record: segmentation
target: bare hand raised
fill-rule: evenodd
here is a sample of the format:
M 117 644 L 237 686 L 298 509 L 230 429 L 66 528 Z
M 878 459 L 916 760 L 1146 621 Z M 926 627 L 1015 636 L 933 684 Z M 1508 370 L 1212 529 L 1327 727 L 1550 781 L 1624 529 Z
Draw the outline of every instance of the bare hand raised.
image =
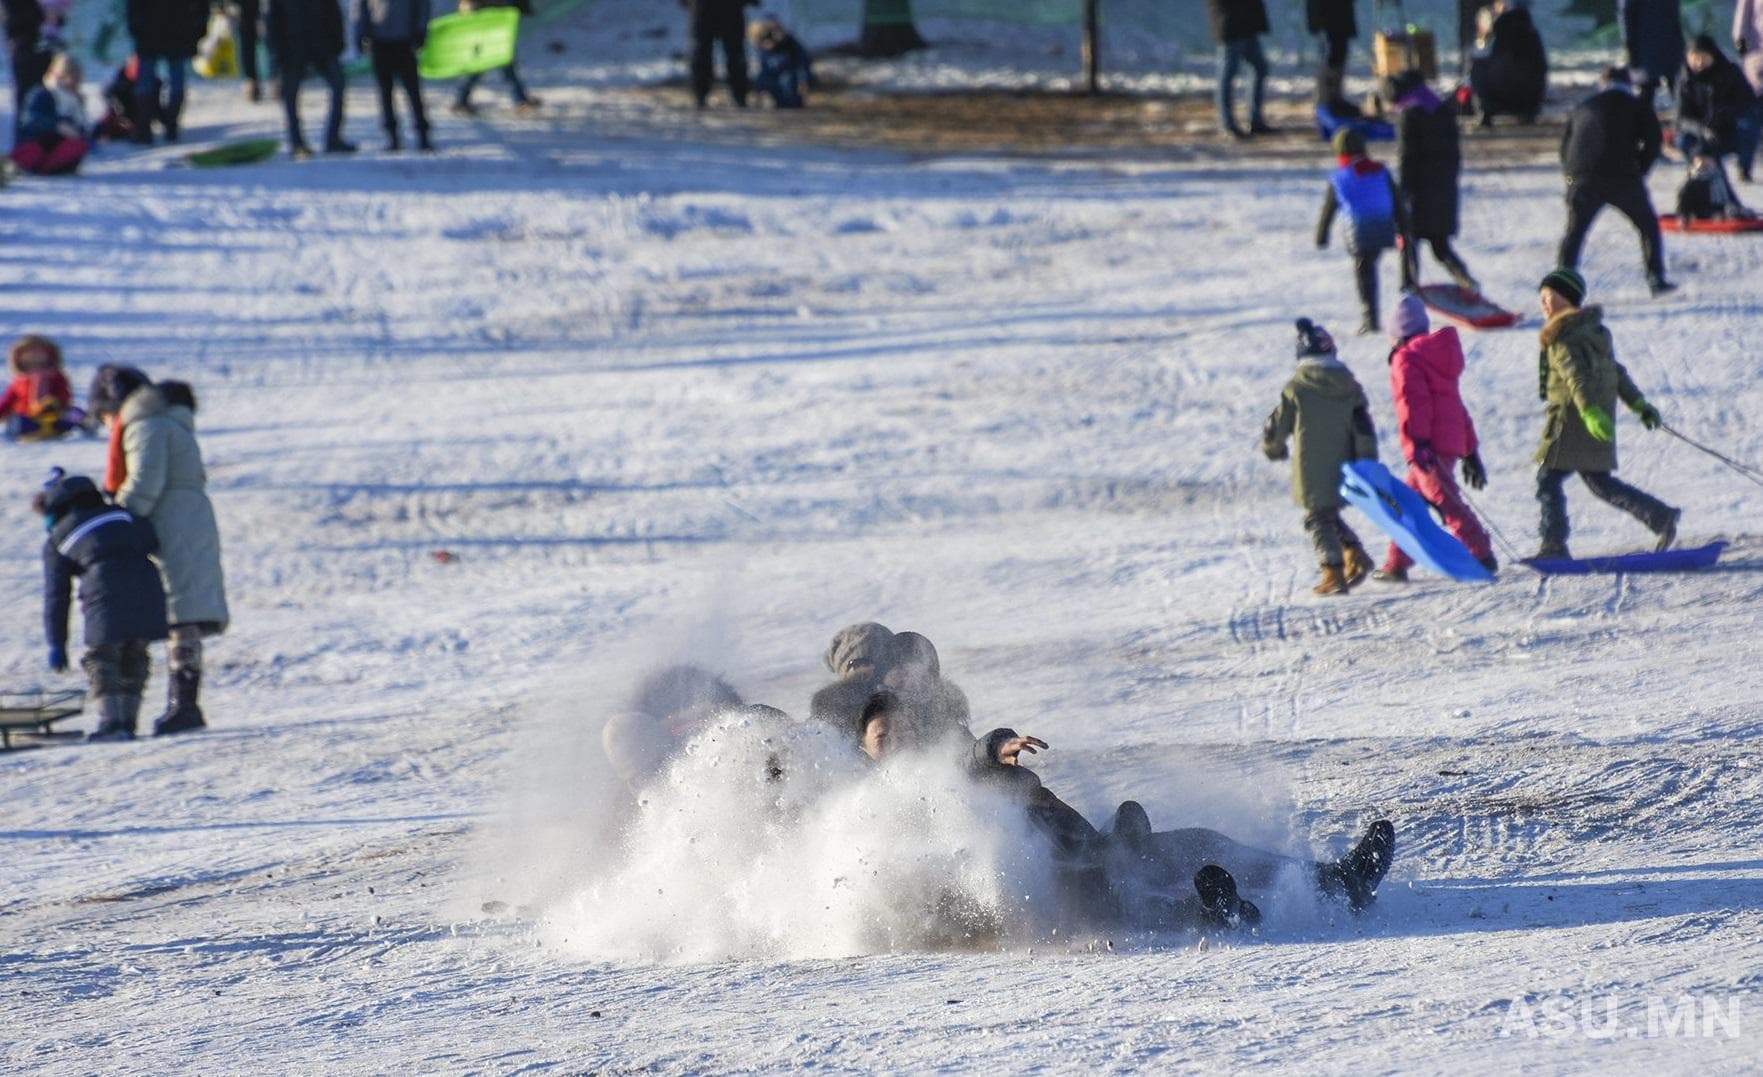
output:
M 1018 736 L 1003 741 L 997 749 L 996 760 L 1000 765 L 1011 766 L 1019 765 L 1019 755 L 1025 751 L 1032 755 L 1040 749 L 1046 749 L 1050 746 L 1044 741 L 1034 736 Z

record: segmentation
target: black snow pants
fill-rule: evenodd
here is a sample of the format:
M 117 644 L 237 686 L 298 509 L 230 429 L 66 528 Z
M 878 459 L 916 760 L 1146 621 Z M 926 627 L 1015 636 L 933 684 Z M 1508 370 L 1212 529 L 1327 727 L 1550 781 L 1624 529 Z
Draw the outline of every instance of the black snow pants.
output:
M 1639 176 L 1617 180 L 1594 177 L 1568 177 L 1566 190 L 1567 226 L 1558 251 L 1557 265 L 1577 269 L 1584 240 L 1598 212 L 1605 206 L 1611 206 L 1627 217 L 1639 234 L 1648 280 L 1661 280 L 1664 276 L 1663 247 L 1659 223 L 1643 180 Z
M 1576 472 L 1595 496 L 1636 518 L 1655 534 L 1661 534 L 1674 522 L 1676 510 L 1652 496 L 1617 479 L 1609 472 Z M 1550 468 L 1546 465 L 1539 469 L 1537 480 L 1537 498 L 1541 507 L 1540 535 L 1543 549 L 1550 552 L 1565 550 L 1570 530 L 1564 488 L 1565 479 L 1575 472 Z
M 750 86 L 745 44 L 744 5 L 740 0 L 692 0 L 690 12 L 691 82 L 692 93 L 697 104 L 705 104 L 713 82 L 713 48 L 720 45 L 731 95 L 738 106 L 746 106 Z

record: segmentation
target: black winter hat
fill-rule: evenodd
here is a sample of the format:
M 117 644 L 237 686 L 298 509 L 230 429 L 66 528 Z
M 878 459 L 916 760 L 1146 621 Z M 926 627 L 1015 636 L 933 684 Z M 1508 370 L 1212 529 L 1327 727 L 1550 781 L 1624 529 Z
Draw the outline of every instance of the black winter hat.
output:
M 1545 288 L 1552 290 L 1576 307 L 1583 303 L 1587 290 L 1586 284 L 1582 276 L 1573 269 L 1562 267 L 1548 273 L 1539 283 L 1539 290 Z
M 33 508 L 40 514 L 57 519 L 74 509 L 87 505 L 102 505 L 103 498 L 96 485 L 91 479 L 81 475 L 68 475 L 60 468 L 54 468 L 40 492 L 33 497 Z
M 1718 57 L 1722 55 L 1720 48 L 1713 36 L 1705 33 L 1698 35 L 1694 38 L 1688 51 Z
M 1296 357 L 1300 359 L 1308 357 L 1330 355 L 1334 354 L 1336 350 L 1334 341 L 1325 328 L 1307 318 L 1298 318 L 1294 324 L 1297 332 Z
M 98 368 L 88 393 L 87 410 L 92 415 L 100 417 L 117 413 L 128 396 L 139 388 L 152 384 L 151 379 L 137 367 L 119 364 L 104 364 Z

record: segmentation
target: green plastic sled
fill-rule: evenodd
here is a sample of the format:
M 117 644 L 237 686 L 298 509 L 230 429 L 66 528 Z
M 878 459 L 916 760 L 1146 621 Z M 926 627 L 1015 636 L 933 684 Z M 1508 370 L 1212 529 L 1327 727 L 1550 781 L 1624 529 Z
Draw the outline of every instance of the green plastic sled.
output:
M 210 149 L 190 153 L 185 156 L 187 164 L 197 167 L 217 167 L 256 163 L 274 156 L 280 145 L 277 139 L 262 138 L 241 140 L 224 144 Z
M 419 60 L 419 73 L 425 79 L 449 79 L 489 71 L 509 65 L 514 60 L 520 14 L 517 8 L 503 7 L 441 16 L 432 21 Z

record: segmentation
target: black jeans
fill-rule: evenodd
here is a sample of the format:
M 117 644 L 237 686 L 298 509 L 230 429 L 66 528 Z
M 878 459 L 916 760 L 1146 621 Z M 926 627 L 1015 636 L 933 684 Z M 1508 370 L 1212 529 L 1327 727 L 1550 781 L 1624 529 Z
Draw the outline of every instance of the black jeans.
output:
M 327 147 L 340 142 L 344 116 L 344 77 L 338 60 L 334 57 L 319 59 L 283 57 L 280 63 L 281 73 L 281 94 L 283 102 L 290 148 L 300 148 L 305 146 L 299 114 L 298 99 L 301 81 L 309 71 L 323 78 L 330 91 L 329 111 L 327 118 L 325 143 Z
M 1634 517 L 1657 535 L 1673 522 L 1676 510 L 1648 494 L 1624 483 L 1609 472 L 1582 471 L 1576 473 L 1596 497 Z M 1537 498 L 1541 507 L 1540 536 L 1544 550 L 1565 550 L 1570 530 L 1564 488 L 1565 479 L 1576 472 L 1555 469 L 1543 465 L 1537 475 Z
M 749 89 L 749 75 L 745 50 L 745 22 L 743 5 L 736 0 L 693 0 L 690 16 L 691 55 L 690 73 L 692 93 L 699 104 L 705 103 L 713 82 L 713 48 L 720 44 L 729 88 L 736 105 L 746 105 Z
M 258 49 L 261 8 L 261 0 L 237 0 L 239 12 L 237 25 L 240 69 L 244 78 L 251 81 L 259 81 Z
M 422 96 L 416 48 L 409 42 L 376 42 L 371 43 L 371 61 L 378 88 L 383 125 L 390 135 L 395 135 L 397 128 L 397 117 L 393 99 L 395 85 L 401 82 L 410 106 L 414 129 L 420 135 L 426 136 L 429 127 Z
M 1604 206 L 1611 206 L 1627 217 L 1639 233 L 1648 279 L 1662 279 L 1664 275 L 1662 240 L 1658 221 L 1642 177 L 1637 176 L 1623 179 L 1608 179 L 1596 177 L 1569 177 L 1566 190 L 1567 212 L 1567 227 L 1558 251 L 1557 265 L 1577 269 L 1584 240 L 1595 217 Z
M 1379 295 L 1378 262 L 1385 248 L 1379 248 L 1369 251 L 1352 251 L 1355 282 L 1362 309 L 1364 322 L 1374 328 L 1379 327 Z M 1403 261 L 1403 284 L 1408 284 L 1407 262 Z
M 1411 288 L 1418 283 L 1419 271 L 1419 243 L 1424 242 L 1430 246 L 1433 256 L 1459 286 L 1472 291 L 1476 290 L 1476 284 L 1467 266 L 1452 246 L 1448 236 L 1409 236 L 1403 253 L 1404 287 Z

